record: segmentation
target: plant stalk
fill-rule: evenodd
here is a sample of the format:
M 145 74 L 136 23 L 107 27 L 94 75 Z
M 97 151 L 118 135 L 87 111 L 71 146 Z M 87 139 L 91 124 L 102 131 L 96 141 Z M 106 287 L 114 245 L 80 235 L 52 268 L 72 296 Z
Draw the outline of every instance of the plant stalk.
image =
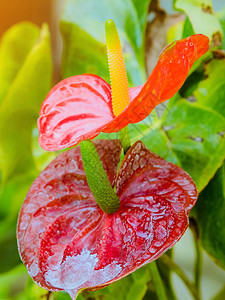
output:
M 174 271 L 181 279 L 185 284 L 187 288 L 188 288 L 195 300 L 201 300 L 201 298 L 195 286 L 188 278 L 177 264 L 166 254 L 164 254 L 164 255 L 160 257 L 160 261 L 161 261 L 164 263 Z
M 121 130 L 120 130 L 119 134 L 122 145 L 124 150 L 124 154 L 126 154 L 126 153 L 129 149 L 131 146 L 131 144 L 130 139 L 128 126 L 126 126 L 126 127 Z
M 152 278 L 156 291 L 157 297 L 158 295 L 158 300 L 167 300 L 167 298 L 164 286 L 159 272 L 158 269 L 157 265 L 155 261 L 152 261 L 149 265 L 150 271 Z
M 195 253 L 196 257 L 195 258 L 194 272 L 195 280 L 195 285 L 198 292 L 200 294 L 201 277 L 202 267 L 202 252 L 196 238 L 194 236 Z

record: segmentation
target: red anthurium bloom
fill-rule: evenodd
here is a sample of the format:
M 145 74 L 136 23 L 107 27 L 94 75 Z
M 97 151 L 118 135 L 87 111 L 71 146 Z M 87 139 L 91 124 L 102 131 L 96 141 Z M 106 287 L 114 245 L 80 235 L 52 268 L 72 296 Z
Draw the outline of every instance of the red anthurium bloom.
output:
M 177 41 L 168 46 L 161 54 L 155 68 L 145 84 L 137 87 L 128 89 L 125 70 L 123 64 L 122 52 L 120 52 L 120 45 L 117 35 L 114 40 L 112 29 L 108 39 L 108 53 L 112 91 L 110 85 L 101 78 L 95 75 L 88 74 L 70 77 L 61 81 L 50 91 L 42 105 L 38 122 L 39 134 L 39 143 L 43 149 L 51 151 L 73 146 L 86 139 L 91 139 L 97 136 L 101 132 L 111 133 L 119 131 L 130 123 L 136 123 L 147 117 L 156 105 L 171 98 L 180 88 L 183 84 L 193 63 L 207 51 L 209 46 L 209 38 L 201 34 L 194 35 L 182 40 Z
M 97 205 L 88 185 L 84 171 L 79 147 L 71 149 L 58 155 L 39 176 L 34 182 L 29 191 L 20 212 L 18 222 L 18 243 L 21 257 L 30 275 L 37 284 L 49 290 L 55 291 L 64 290 L 68 292 L 73 299 L 79 290 L 84 289 L 95 290 L 105 286 L 125 276 L 133 271 L 157 258 L 180 239 L 188 225 L 188 213 L 195 203 L 197 198 L 197 190 L 190 176 L 180 168 L 168 162 L 146 149 L 142 142 L 136 142 L 129 150 L 123 160 L 117 176 L 117 167 L 120 159 L 121 143 L 116 140 L 103 140 L 94 142 L 111 185 L 115 186 L 122 205 L 115 214 L 106 214 Z

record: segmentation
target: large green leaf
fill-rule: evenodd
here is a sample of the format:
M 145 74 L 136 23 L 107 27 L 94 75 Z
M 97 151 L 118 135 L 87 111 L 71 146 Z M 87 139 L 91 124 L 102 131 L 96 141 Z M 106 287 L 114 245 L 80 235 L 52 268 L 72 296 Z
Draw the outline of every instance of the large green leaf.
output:
M 161 120 L 155 121 L 152 126 L 143 123 L 139 125 L 133 125 L 133 130 L 136 131 L 142 132 L 142 140 L 150 150 L 158 154 L 167 160 L 179 165 L 191 175 L 197 186 L 200 192 L 208 183 L 222 163 L 225 156 L 225 140 L 222 135 L 225 130 L 225 119 L 217 112 L 205 107 L 201 106 L 196 103 L 191 103 L 184 99 L 182 99 L 176 102 Z
M 0 90 L 0 103 L 2 102 L 8 91 L 12 83 L 15 79 L 18 74 L 28 55 L 35 43 L 38 38 L 40 33 L 38 27 L 27 22 L 24 22 L 19 25 L 14 26 L 9 29 L 2 38 L 0 46 L 0 83 L 1 81 Z
M 14 26 L 10 31 L 11 38 L 10 43 L 11 47 L 18 47 L 19 40 L 21 40 L 20 49 L 21 53 L 23 48 L 26 56 L 21 59 L 16 71 L 11 71 L 11 77 L 8 83 L 7 92 L 0 108 L 0 152 L 2 179 L 5 184 L 6 179 L 25 172 L 35 167 L 33 160 L 31 146 L 32 130 L 36 123 L 41 103 L 49 90 L 51 81 L 52 71 L 50 40 L 48 29 L 45 24 L 37 37 L 37 29 L 35 25 L 30 24 L 26 24 L 26 29 L 30 35 L 33 30 L 34 34 L 32 42 L 28 38 L 28 45 L 25 44 L 24 23 Z M 10 57 L 9 59 L 6 52 L 4 52 L 6 62 L 11 60 L 12 70 L 17 62 L 13 60 L 13 56 L 9 53 Z M 2 46 L 4 49 L 4 42 L 9 40 L 3 39 Z M 13 32 L 20 33 L 20 37 Z M 23 30 L 20 30 L 21 25 Z
M 163 128 L 166 129 L 166 135 L 172 144 L 171 149 L 179 159 L 181 167 L 191 175 L 197 186 L 199 191 L 202 190 L 213 176 L 218 168 L 220 167 L 225 156 L 225 139 L 220 135 L 225 129 L 225 118 L 222 117 L 217 113 L 206 108 L 190 103 L 186 100 L 182 100 L 173 107 L 168 115 L 163 121 Z
M 195 33 L 201 33 L 207 35 L 211 40 L 214 34 L 219 34 L 219 39 L 222 39 L 223 33 L 221 26 L 215 14 L 213 13 L 212 2 L 211 0 L 175 0 L 175 8 L 176 8 L 185 12 L 185 13 L 188 17 L 191 23 Z
M 72 75 L 86 73 L 93 73 L 99 75 L 109 82 L 109 77 L 106 52 L 104 28 L 106 19 L 113 19 L 118 29 L 125 56 L 125 61 L 130 83 L 136 85 L 142 84 L 145 80 L 145 59 L 144 55 L 145 37 L 145 32 L 148 8 L 151 0 L 145 0 L 141 1 L 133 0 L 126 0 L 122 1 L 118 0 L 88 0 L 84 1 L 80 0 L 69 0 L 66 6 L 62 17 L 61 28 L 64 42 L 63 61 L 63 77 L 67 77 Z
M 196 205 L 195 210 L 197 218 L 197 222 L 199 238 L 203 246 L 207 252 L 211 255 L 215 262 L 225 269 L 225 162 L 222 167 L 219 169 L 214 177 L 200 195 Z

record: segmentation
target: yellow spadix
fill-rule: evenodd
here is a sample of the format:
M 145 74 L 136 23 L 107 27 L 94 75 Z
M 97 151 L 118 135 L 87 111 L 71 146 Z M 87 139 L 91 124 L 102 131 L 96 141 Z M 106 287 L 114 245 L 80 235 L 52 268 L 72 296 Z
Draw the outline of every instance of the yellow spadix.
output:
M 128 83 L 124 60 L 121 46 L 117 30 L 114 22 L 110 19 L 106 21 L 105 26 L 106 43 L 107 49 L 108 61 L 110 76 L 111 85 L 112 101 L 112 106 L 114 115 L 117 116 L 129 105 L 130 101 L 129 96 Z

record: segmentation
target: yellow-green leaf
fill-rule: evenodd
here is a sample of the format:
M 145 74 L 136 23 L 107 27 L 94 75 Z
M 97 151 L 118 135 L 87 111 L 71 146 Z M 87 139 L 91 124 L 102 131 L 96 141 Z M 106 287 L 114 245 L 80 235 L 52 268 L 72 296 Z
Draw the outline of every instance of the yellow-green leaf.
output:
M 175 0 L 175 8 L 176 8 L 183 11 L 188 17 L 191 23 L 195 33 L 201 33 L 207 35 L 211 40 L 213 36 L 214 35 L 218 33 L 220 35 L 220 39 L 222 39 L 223 33 L 220 23 L 213 11 L 212 2 L 211 0 Z
M 2 179 L 4 183 L 9 178 L 36 167 L 34 165 L 31 147 L 32 129 L 36 124 L 41 104 L 46 95 L 49 90 L 52 76 L 52 68 L 50 42 L 49 30 L 45 24 L 37 36 L 36 26 L 31 24 L 26 24 L 34 34 L 33 39 L 33 44 L 28 40 L 29 45 L 24 46 L 26 55 L 27 56 L 22 58 L 15 74 L 15 70 L 11 72 L 11 77 L 7 84 L 8 86 L 6 94 L 0 107 L 0 164 L 2 175 Z M 20 49 L 21 53 L 24 43 L 24 39 L 23 30 L 20 30 L 20 26 L 24 29 L 24 22 L 10 29 L 10 34 L 14 39 L 15 45 L 12 37 L 10 46 L 17 48 L 21 39 Z M 5 60 L 11 61 L 13 70 L 14 66 L 12 55 L 9 59 L 5 52 Z M 4 37 L 1 45 L 4 49 Z M 19 36 L 15 35 L 14 31 L 21 35 Z

